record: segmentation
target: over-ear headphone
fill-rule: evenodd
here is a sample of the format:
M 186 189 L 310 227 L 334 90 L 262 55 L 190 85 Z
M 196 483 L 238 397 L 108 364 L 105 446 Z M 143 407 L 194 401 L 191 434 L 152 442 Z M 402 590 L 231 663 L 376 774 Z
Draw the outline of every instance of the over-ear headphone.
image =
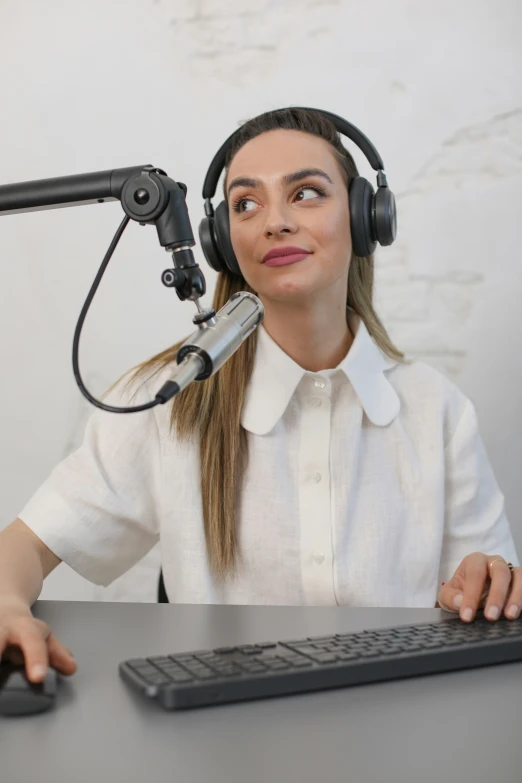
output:
M 378 243 L 383 246 L 391 245 L 396 236 L 397 226 L 395 196 L 388 187 L 382 159 L 370 140 L 352 124 L 341 117 L 327 111 L 302 107 L 290 107 L 315 111 L 329 119 L 340 133 L 349 138 L 360 148 L 377 174 L 377 193 L 365 178 L 360 176 L 353 178 L 349 185 L 349 198 L 350 220 L 353 250 L 356 256 L 365 257 L 373 253 Z M 235 275 L 242 275 L 231 243 L 228 208 L 224 199 L 214 210 L 211 200 L 215 194 L 220 176 L 224 168 L 226 153 L 234 137 L 241 131 L 240 127 L 227 138 L 214 157 L 205 176 L 202 194 L 205 201 L 204 207 L 206 217 L 202 219 L 199 228 L 199 238 L 204 255 L 211 268 L 218 272 L 227 271 Z

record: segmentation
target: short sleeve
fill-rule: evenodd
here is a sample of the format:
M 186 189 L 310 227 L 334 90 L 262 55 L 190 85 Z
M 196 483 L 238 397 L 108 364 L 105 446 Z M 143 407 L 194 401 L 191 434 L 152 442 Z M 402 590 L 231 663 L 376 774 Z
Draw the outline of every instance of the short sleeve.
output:
M 76 572 L 95 584 L 107 586 L 138 562 L 159 540 L 158 500 L 161 488 L 161 446 L 154 409 L 132 413 L 114 413 L 95 408 L 87 422 L 82 445 L 54 468 L 50 476 L 39 488 L 18 515 L 51 550 Z M 146 403 L 152 398 L 142 381 L 136 381 L 126 390 L 124 377 L 103 399 L 106 404 L 124 407 Z
M 445 449 L 445 523 L 440 566 L 439 582 L 450 580 L 463 558 L 476 551 L 488 554 L 499 554 L 515 565 L 520 565 L 509 524 L 504 511 L 504 497 L 498 485 L 479 433 L 475 409 L 470 400 L 466 399 L 458 424 Z

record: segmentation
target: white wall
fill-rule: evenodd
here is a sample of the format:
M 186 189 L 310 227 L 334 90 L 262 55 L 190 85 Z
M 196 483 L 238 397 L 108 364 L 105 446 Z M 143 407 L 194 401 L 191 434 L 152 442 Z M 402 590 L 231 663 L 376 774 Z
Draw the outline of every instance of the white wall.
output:
M 1 133 L 0 184 L 153 162 L 188 185 L 188 204 L 195 237 L 202 214 L 201 185 L 214 151 L 241 121 L 268 109 L 291 104 L 321 107 L 347 117 L 372 139 L 384 159 L 390 185 L 398 197 L 399 235 L 394 247 L 378 250 L 376 298 L 379 311 L 398 347 L 446 372 L 475 402 L 488 451 L 502 489 L 518 548 L 522 553 L 521 489 L 517 474 L 522 455 L 520 385 L 522 357 L 518 302 L 522 292 L 519 230 L 522 201 L 522 14 L 519 0 L 444 0 L 425 4 L 410 0 L 273 0 L 119 0 L 22 0 L 0 6 Z M 0 333 L 3 381 L 0 387 L 0 527 L 10 522 L 57 462 L 78 445 L 91 408 L 75 385 L 71 365 L 72 336 L 80 309 L 122 213 L 119 203 L 3 217 L 0 221 L 0 254 L 3 276 L 0 288 Z M 158 244 L 154 228 L 131 224 L 108 268 L 82 333 L 81 366 L 87 385 L 98 395 L 126 369 L 192 331 L 193 308 L 161 285 L 160 273 L 171 261 Z M 155 601 L 159 556 L 157 548 L 108 589 L 93 586 L 62 564 L 46 581 L 41 598 Z M 357 149 L 347 141 L 362 173 L 375 183 L 374 173 Z M 197 245 L 195 252 L 207 279 L 209 302 L 215 280 Z

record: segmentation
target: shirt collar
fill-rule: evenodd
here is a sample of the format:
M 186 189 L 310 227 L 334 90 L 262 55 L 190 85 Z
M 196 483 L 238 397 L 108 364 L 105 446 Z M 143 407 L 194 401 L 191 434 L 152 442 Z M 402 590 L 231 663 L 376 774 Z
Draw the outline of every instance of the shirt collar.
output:
M 247 390 L 241 416 L 241 425 L 253 434 L 264 435 L 270 432 L 284 413 L 301 379 L 307 372 L 284 352 L 261 325 L 258 329 L 258 338 L 253 371 Z M 385 371 L 395 366 L 397 362 L 384 354 L 371 337 L 364 322 L 352 309 L 348 307 L 347 318 L 354 340 L 346 356 L 336 369 L 342 371 L 350 382 L 367 417 L 374 425 L 387 426 L 399 414 L 400 400 L 395 390 L 385 375 Z M 308 375 L 322 375 L 319 371 Z

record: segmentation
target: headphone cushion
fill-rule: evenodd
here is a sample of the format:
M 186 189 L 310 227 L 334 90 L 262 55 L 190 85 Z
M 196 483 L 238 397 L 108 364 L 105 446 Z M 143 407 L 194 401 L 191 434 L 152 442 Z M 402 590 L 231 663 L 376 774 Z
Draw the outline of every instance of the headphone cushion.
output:
M 396 237 L 397 229 L 396 207 L 394 194 L 386 187 L 378 187 L 375 197 L 375 224 L 377 239 L 380 245 L 385 246 L 392 244 Z
M 241 271 L 234 252 L 230 236 L 230 228 L 228 206 L 223 199 L 215 210 L 215 224 L 214 222 L 216 240 L 223 260 L 228 271 L 237 276 L 241 276 Z
M 372 215 L 374 196 L 374 190 L 371 184 L 363 177 L 357 176 L 350 182 L 349 191 L 350 224 L 351 230 L 353 251 L 356 256 L 363 257 L 371 255 L 375 250 L 377 242 L 374 235 Z
M 199 236 L 201 248 L 206 259 L 210 267 L 217 272 L 223 271 L 224 268 L 221 259 L 219 250 L 217 246 L 214 231 L 214 218 L 205 216 L 201 221 L 199 227 Z

